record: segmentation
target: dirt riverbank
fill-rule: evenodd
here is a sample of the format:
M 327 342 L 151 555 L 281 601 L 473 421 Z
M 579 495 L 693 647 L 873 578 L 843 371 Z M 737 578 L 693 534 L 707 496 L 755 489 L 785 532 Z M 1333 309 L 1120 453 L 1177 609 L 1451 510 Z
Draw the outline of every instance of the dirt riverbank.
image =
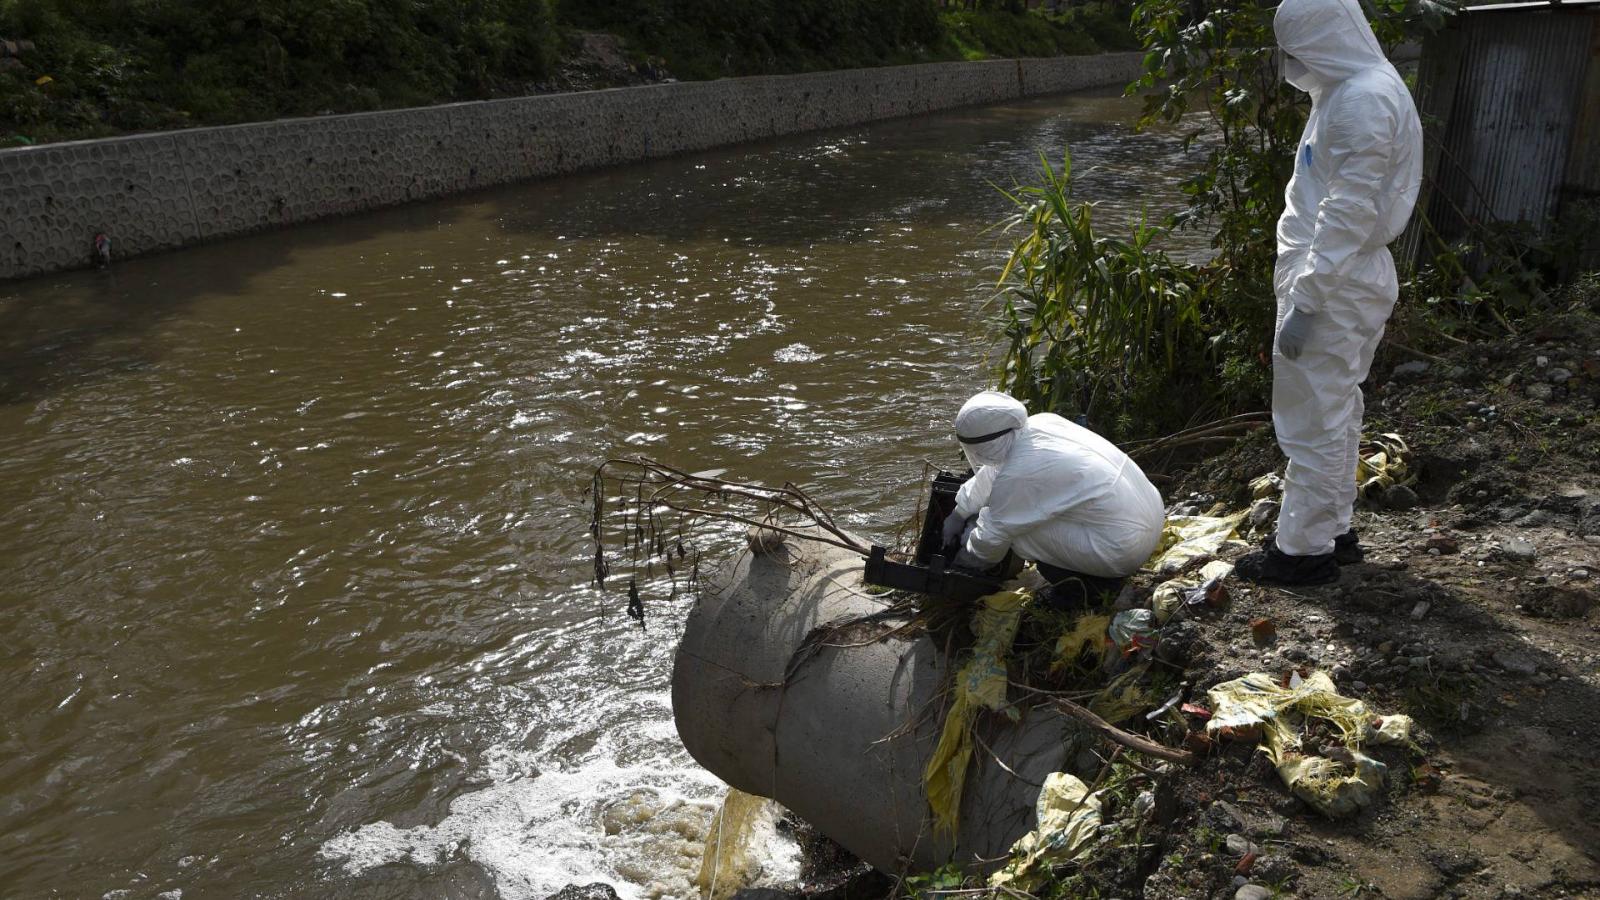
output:
M 1355 516 L 1367 559 L 1345 567 L 1338 583 L 1313 588 L 1261 588 L 1228 578 L 1226 603 L 1176 620 L 1161 631 L 1155 654 L 1168 662 L 1187 702 L 1203 707 L 1208 689 L 1254 671 L 1286 679 L 1294 673 L 1327 672 L 1340 692 L 1380 714 L 1406 713 L 1415 719 L 1414 746 L 1372 751 L 1389 766 L 1380 798 L 1354 818 L 1328 819 L 1291 793 L 1254 741 L 1214 741 L 1191 768 L 1139 758 L 1109 803 L 1100 841 L 1082 864 L 1064 867 L 1038 897 L 1241 898 L 1298 897 L 1483 898 L 1600 896 L 1600 646 L 1600 290 L 1574 291 L 1568 307 L 1522 335 L 1471 342 L 1441 356 L 1399 355 L 1380 364 L 1366 388 L 1369 434 L 1399 434 L 1408 446 L 1409 483 L 1370 492 Z M 1165 492 L 1175 508 L 1220 516 L 1259 504 L 1249 484 L 1284 465 L 1268 427 L 1190 470 Z M 1139 604 L 1161 578 L 1141 575 L 1120 605 Z M 902 883 L 900 895 L 958 884 Z M 1204 731 L 1205 712 L 1184 714 L 1192 732 Z M 1218 555 L 1233 561 L 1250 548 L 1236 541 Z M 1257 542 L 1271 529 L 1268 516 L 1245 536 Z
M 1382 712 L 1410 714 L 1421 726 L 1417 752 L 1391 766 L 1385 799 L 1351 821 L 1329 821 L 1289 794 L 1266 759 L 1249 744 L 1222 744 L 1192 771 L 1170 770 L 1163 782 L 1176 798 L 1155 847 L 1141 858 L 1156 871 L 1131 873 L 1123 888 L 1148 898 L 1235 896 L 1240 847 L 1253 842 L 1260 853 L 1245 882 L 1263 888 L 1239 896 L 1524 897 L 1595 896 L 1600 890 L 1600 721 L 1600 611 L 1600 321 L 1593 293 L 1525 335 L 1469 344 L 1440 358 L 1405 362 L 1376 372 L 1368 387 L 1368 433 L 1396 432 L 1410 444 L 1416 484 L 1375 494 L 1355 518 L 1368 557 L 1331 586 L 1288 590 L 1231 585 L 1232 602 L 1218 613 L 1196 617 L 1185 675 L 1193 695 L 1249 671 L 1328 670 L 1341 691 Z M 1192 472 L 1170 496 L 1197 505 L 1236 509 L 1249 500 L 1248 481 L 1283 464 L 1268 429 Z M 1263 618 L 1276 624 L 1275 640 L 1257 641 L 1249 624 Z

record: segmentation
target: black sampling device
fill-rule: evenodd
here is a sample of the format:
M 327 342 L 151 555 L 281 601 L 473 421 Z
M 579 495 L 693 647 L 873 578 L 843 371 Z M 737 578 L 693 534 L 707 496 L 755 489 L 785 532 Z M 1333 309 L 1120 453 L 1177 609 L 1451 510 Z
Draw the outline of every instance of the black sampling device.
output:
M 956 507 L 956 495 L 960 487 L 971 475 L 938 471 L 931 482 L 930 493 L 913 559 L 908 563 L 888 560 L 886 547 L 874 545 L 865 567 L 864 580 L 867 584 L 915 592 L 936 598 L 969 601 L 1000 591 L 1003 582 L 1014 577 L 1022 568 L 1022 561 L 1009 551 L 1000 563 L 982 572 L 953 568 L 951 561 L 960 548 L 958 542 L 943 545 L 943 524 Z

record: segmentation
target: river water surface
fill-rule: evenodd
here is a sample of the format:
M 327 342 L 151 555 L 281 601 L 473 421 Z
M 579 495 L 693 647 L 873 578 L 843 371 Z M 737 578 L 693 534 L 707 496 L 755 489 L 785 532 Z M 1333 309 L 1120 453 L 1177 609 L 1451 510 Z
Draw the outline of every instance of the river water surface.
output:
M 1104 222 L 1170 209 L 1184 158 L 1174 136 L 1133 134 L 1134 103 L 1109 95 L 1076 95 L 827 132 L 409 207 L 122 263 L 111 269 L 0 286 L 0 863 L 0 895 L 8 897 L 543 897 L 569 882 L 609 881 L 626 897 L 686 896 L 720 784 L 685 755 L 672 727 L 666 679 L 687 599 L 654 604 L 646 633 L 592 589 L 582 488 L 605 455 L 645 453 L 690 469 L 726 467 L 731 477 L 805 483 L 855 531 L 880 535 L 911 510 L 923 459 L 956 460 L 947 425 L 963 397 L 985 385 L 982 314 L 1004 239 L 983 231 L 1008 211 L 997 190 L 1071 147 L 1083 197 L 1101 202 Z M 768 877 L 792 871 L 791 855 L 774 845 Z

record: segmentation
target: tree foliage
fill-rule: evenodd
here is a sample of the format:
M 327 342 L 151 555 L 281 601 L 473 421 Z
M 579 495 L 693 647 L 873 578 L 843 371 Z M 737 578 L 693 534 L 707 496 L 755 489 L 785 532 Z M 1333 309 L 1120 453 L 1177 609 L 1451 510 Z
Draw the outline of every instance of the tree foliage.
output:
M 1094 229 L 1091 205 L 1072 200 L 1070 183 L 1046 166 L 1039 185 L 1014 194 L 1020 210 L 1008 225 L 1022 231 L 1002 280 L 999 318 L 1008 339 L 999 374 L 1001 385 L 1035 410 L 1085 416 L 1113 437 L 1132 438 L 1183 427 L 1197 420 L 1264 406 L 1270 377 L 1269 349 L 1275 312 L 1272 278 L 1276 254 L 1275 230 L 1309 104 L 1305 95 L 1283 82 L 1275 68 L 1272 6 L 1258 0 L 1222 0 L 1199 14 L 1188 0 L 1142 0 L 1133 7 L 1133 24 L 1145 49 L 1145 75 L 1128 89 L 1146 96 L 1141 126 L 1187 127 L 1195 110 L 1205 115 L 1183 138 L 1200 155 L 1200 167 L 1182 184 L 1188 206 L 1157 226 L 1139 223 L 1127 239 L 1111 239 Z M 1437 29 L 1450 9 L 1425 0 L 1379 0 L 1367 10 L 1380 39 L 1390 45 Z M 1163 237 L 1178 228 L 1209 232 L 1213 255 L 1203 263 L 1177 264 L 1159 251 Z
M 37 45 L 24 59 L 0 62 L 0 146 L 198 124 L 219 124 L 331 112 L 348 112 L 532 93 L 550 87 L 577 30 L 600 30 L 624 36 L 631 56 L 684 80 L 966 58 L 1092 52 L 1131 44 L 1125 16 L 1112 3 L 1092 2 L 1058 15 L 990 8 L 941 12 L 936 0 L 574 0 L 558 5 L 555 0 L 206 0 L 0 0 L 0 36 Z
M 558 34 L 549 0 L 163 0 L 0 0 L 0 35 L 31 40 L 37 48 L 26 56 L 26 71 L 0 72 L 0 137 L 19 131 L 41 138 L 199 124 L 219 124 L 277 117 L 479 98 L 508 89 L 525 91 L 554 70 Z
M 614 0 L 606 3 L 571 3 L 562 10 L 574 25 L 624 34 L 639 50 L 664 59 L 668 68 L 681 78 L 699 78 L 879 63 L 900 57 L 916 57 L 939 43 L 941 32 L 937 10 L 929 0 Z

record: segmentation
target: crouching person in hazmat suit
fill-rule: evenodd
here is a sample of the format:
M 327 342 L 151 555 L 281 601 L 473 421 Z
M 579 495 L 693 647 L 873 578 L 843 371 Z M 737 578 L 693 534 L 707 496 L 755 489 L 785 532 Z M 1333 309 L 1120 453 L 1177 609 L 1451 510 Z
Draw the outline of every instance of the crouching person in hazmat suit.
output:
M 1361 388 L 1398 295 L 1397 273 L 1387 245 L 1401 234 L 1412 211 L 1420 183 L 1422 139 L 1419 119 L 1407 86 L 1383 54 L 1357 0 L 1285 0 L 1275 13 L 1274 26 L 1286 81 L 1311 95 L 1312 109 L 1300 143 L 1277 232 L 1278 256 L 1275 274 L 1277 325 L 1273 361 L 1273 418 L 1279 444 L 1289 461 L 1276 535 L 1260 551 L 1243 557 L 1236 570 L 1241 577 L 1262 582 L 1305 585 L 1328 583 L 1339 578 L 1339 562 L 1359 562 L 1362 553 L 1351 525 L 1364 405 Z
M 1052 588 L 1039 599 L 1060 609 L 1079 605 L 1120 589 L 1122 580 L 1136 571 L 1158 547 L 1164 522 L 1162 498 L 1136 463 L 1103 437 L 1051 413 L 1028 416 L 1022 403 L 1005 394 L 985 390 L 964 403 L 955 420 L 956 435 L 975 474 L 958 490 L 956 510 L 944 522 L 944 542 L 962 541 L 955 565 L 982 570 L 1000 561 L 1009 549 L 1035 564 Z

